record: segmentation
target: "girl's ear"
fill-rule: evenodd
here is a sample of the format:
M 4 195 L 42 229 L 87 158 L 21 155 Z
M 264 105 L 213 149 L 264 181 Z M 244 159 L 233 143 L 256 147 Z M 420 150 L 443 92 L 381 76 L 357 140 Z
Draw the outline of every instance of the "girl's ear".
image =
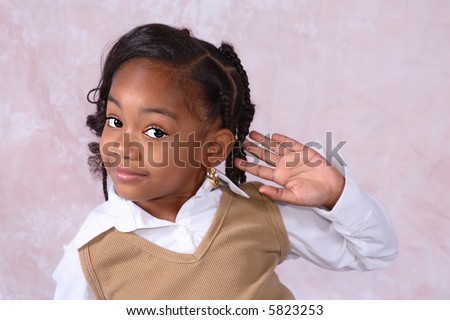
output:
M 203 155 L 203 162 L 206 167 L 214 167 L 225 161 L 228 156 L 232 151 L 234 144 L 235 139 L 233 133 L 228 129 L 219 129 L 209 136 L 209 140 L 205 144 Z

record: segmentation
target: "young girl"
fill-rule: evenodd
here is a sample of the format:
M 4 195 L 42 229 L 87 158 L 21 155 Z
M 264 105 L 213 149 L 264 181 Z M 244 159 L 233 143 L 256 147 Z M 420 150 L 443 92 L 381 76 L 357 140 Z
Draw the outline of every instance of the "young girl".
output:
M 370 270 L 390 266 L 397 253 L 396 237 L 388 217 L 380 205 L 358 187 L 345 166 L 332 166 L 320 154 L 279 133 L 267 138 L 258 132 L 248 132 L 254 113 L 247 75 L 231 45 L 223 43 L 218 47 L 193 37 L 187 29 L 182 30 L 159 24 L 150 24 L 135 28 L 120 38 L 107 55 L 99 85 L 87 96 L 97 107 L 96 113 L 88 117 L 87 124 L 100 139 L 99 143 L 88 145 L 93 153 L 89 160 L 93 170 L 102 173 L 106 201 L 91 212 L 79 232 L 65 249 L 65 253 L 53 276 L 57 284 L 55 299 L 294 299 L 292 293 L 280 282 L 274 270 L 283 260 L 302 257 L 322 267 L 337 270 Z M 258 183 L 246 183 L 245 171 L 277 183 L 279 188 Z M 262 165 L 246 160 L 245 151 L 268 164 Z M 214 168 L 225 161 L 225 175 Z

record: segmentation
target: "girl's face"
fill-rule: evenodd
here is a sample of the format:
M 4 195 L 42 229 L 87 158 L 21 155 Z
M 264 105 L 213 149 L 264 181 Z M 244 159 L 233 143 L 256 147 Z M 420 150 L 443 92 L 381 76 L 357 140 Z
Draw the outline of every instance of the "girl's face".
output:
M 195 193 L 205 177 L 205 168 L 202 164 L 202 151 L 208 138 L 207 134 L 203 137 L 193 134 L 208 125 L 199 121 L 188 109 L 182 91 L 171 82 L 170 69 L 160 64 L 143 59 L 136 59 L 127 62 L 117 71 L 113 79 L 108 99 L 106 112 L 107 120 L 100 141 L 101 156 L 107 171 L 113 182 L 116 191 L 121 197 L 133 201 L 153 215 L 168 220 L 174 220 L 174 216 L 184 201 Z

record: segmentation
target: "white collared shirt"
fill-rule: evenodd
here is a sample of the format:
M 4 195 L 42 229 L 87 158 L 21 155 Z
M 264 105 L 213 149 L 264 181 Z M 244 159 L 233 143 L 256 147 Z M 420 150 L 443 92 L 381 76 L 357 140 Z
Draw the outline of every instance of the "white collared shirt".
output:
M 370 270 L 384 268 L 390 265 L 397 255 L 397 239 L 391 223 L 383 207 L 374 199 L 359 188 L 352 177 L 350 170 L 345 166 L 338 169 L 345 178 L 345 186 L 342 195 L 331 211 L 318 208 L 298 206 L 277 203 L 287 231 L 291 246 L 291 251 L 288 258 L 297 258 L 302 257 L 322 267 L 334 270 Z M 205 181 L 194 196 L 183 204 L 174 222 L 158 219 L 147 213 L 131 201 L 125 200 L 119 197 L 112 186 L 109 190 L 109 199 L 91 212 L 76 236 L 64 249 L 64 255 L 52 277 L 57 284 L 54 299 L 91 299 L 95 298 L 84 276 L 79 260 L 78 249 L 100 234 L 113 227 L 122 232 L 135 232 L 147 240 L 167 249 L 181 253 L 193 253 L 204 237 L 215 215 L 222 192 L 219 188 L 214 190 L 208 181 Z M 227 184 L 232 191 L 242 196 L 249 197 L 236 186 L 223 174 L 218 172 L 222 184 Z

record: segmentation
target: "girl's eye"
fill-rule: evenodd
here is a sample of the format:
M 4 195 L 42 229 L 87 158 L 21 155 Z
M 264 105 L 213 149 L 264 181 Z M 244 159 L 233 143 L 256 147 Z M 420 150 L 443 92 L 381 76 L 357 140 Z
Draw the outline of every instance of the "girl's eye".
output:
M 123 125 L 121 121 L 116 118 L 112 117 L 108 117 L 107 120 L 107 125 L 114 128 L 121 128 Z
M 157 128 L 155 128 L 153 127 L 144 132 L 144 133 L 152 138 L 160 139 L 168 135 L 167 134 L 167 133 Z

